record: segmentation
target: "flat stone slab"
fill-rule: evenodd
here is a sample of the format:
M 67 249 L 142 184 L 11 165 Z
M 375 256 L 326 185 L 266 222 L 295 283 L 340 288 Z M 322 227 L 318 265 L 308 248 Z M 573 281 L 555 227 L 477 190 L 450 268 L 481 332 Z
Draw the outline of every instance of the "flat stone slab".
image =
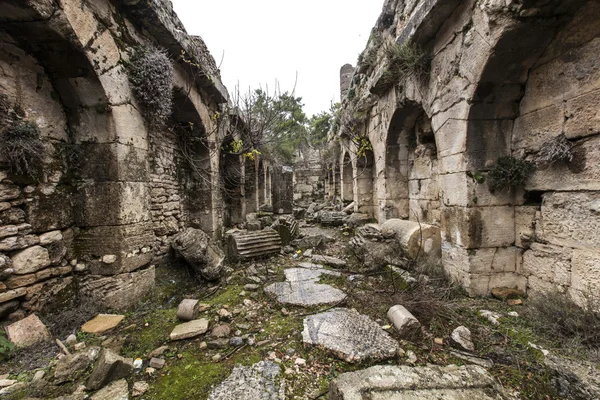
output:
M 95 317 L 89 321 L 84 324 L 81 328 L 82 331 L 86 333 L 101 334 L 117 327 L 125 317 L 124 315 L 100 314 Z
M 428 400 L 433 399 L 456 400 L 501 400 L 508 398 L 501 387 L 487 371 L 481 367 L 472 365 L 459 367 L 454 365 L 444 367 L 438 366 L 419 367 L 399 366 L 376 366 L 363 370 L 342 374 L 330 383 L 329 400 L 360 400 L 368 398 L 374 400 Z
M 319 255 L 312 255 L 312 260 L 317 263 L 321 263 L 327 265 L 338 268 L 342 268 L 347 266 L 347 265 L 346 261 L 334 257 Z
M 16 347 L 28 347 L 42 341 L 50 339 L 50 335 L 46 327 L 38 317 L 34 314 L 29 316 L 6 327 L 7 337 Z
M 173 341 L 187 339 L 192 338 L 198 336 L 207 332 L 209 324 L 209 321 L 206 319 L 198 319 L 189 322 L 178 325 L 174 328 L 170 335 L 170 339 Z
M 284 271 L 287 282 L 278 282 L 270 285 L 264 289 L 266 293 L 275 296 L 280 303 L 304 306 L 311 306 L 323 304 L 330 304 L 342 301 L 346 296 L 344 292 L 330 285 L 318 283 L 319 278 L 324 274 L 340 276 L 339 273 L 321 268 L 308 269 L 306 268 L 291 268 Z
M 240 366 L 236 366 L 229 377 L 219 385 L 213 389 L 208 398 L 208 400 L 284 400 L 285 388 L 278 378 L 280 371 L 280 365 L 269 361 L 262 361 L 248 367 Z
M 375 322 L 368 317 L 353 310 L 342 308 L 336 308 L 326 312 L 309 316 L 304 319 L 304 329 L 302 333 L 304 343 L 321 346 L 331 351 L 340 358 L 348 362 L 360 362 L 367 359 L 377 361 L 394 357 L 399 349 L 398 343 Z

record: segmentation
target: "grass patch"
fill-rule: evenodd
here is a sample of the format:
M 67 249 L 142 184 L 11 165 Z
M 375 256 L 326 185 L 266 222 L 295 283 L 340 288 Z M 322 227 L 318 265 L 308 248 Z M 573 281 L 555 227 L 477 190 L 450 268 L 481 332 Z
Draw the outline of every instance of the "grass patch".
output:
M 169 341 L 169 336 L 172 330 L 180 321 L 177 320 L 176 315 L 177 309 L 158 309 L 139 316 L 136 320 L 137 326 L 126 339 L 122 352 L 124 356 L 136 358 L 143 357 L 153 350 Z

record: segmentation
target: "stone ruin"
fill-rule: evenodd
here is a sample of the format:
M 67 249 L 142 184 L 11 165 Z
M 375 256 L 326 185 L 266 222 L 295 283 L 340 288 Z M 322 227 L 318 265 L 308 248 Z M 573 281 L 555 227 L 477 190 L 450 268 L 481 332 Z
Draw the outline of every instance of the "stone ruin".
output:
M 170 253 L 184 259 L 206 281 L 218 281 L 229 263 L 296 252 L 311 260 L 285 271 L 285 282 L 266 282 L 255 268 L 243 290 L 262 290 L 281 304 L 303 307 L 330 305 L 327 311 L 304 318 L 303 343 L 327 349 L 348 362 L 390 359 L 404 351 L 378 323 L 354 310 L 338 307 L 348 294 L 318 280 L 342 278 L 347 261 L 315 252 L 333 239 L 323 234 L 299 235 L 306 222 L 357 234 L 350 243 L 364 256 L 366 270 L 380 268 L 379 259 L 410 283 L 411 273 L 394 266 L 423 255 L 441 261 L 446 272 L 473 296 L 488 295 L 498 288 L 512 288 L 532 294 L 555 289 L 583 305 L 587 293 L 600 293 L 600 146 L 598 105 L 600 101 L 600 4 L 592 0 L 515 1 L 479 0 L 387 0 L 357 67 L 347 64 L 340 71 L 341 110 L 329 135 L 327 149 L 299 148 L 293 166 L 278 165 L 259 155 L 250 158 L 231 150 L 245 134 L 244 122 L 232 107 L 217 66 L 201 38 L 187 34 L 168 0 L 7 0 L 0 3 L 0 131 L 35 126 L 41 137 L 40 169 L 33 178 L 17 172 L 0 154 L 0 320 L 9 325 L 8 338 L 28 346 L 51 336 L 36 314 L 82 297 L 104 309 L 118 311 L 132 309 L 155 288 L 155 265 Z M 476 366 L 378 366 L 342 375 L 331 384 L 330 398 L 429 398 L 433 396 L 507 398 L 490 374 Z M 92 399 L 127 398 L 134 361 L 95 346 L 61 359 L 55 371 L 56 382 L 75 379 L 65 366 L 80 365 L 80 374 L 96 362 L 87 387 L 100 390 Z M 155 124 L 131 83 L 130 68 L 139 48 L 166 54 L 172 67 L 173 111 L 164 124 Z M 238 368 L 209 394 L 214 399 L 250 393 L 257 398 L 284 398 L 278 363 L 265 361 Z M 172 341 L 196 338 L 209 332 L 210 320 L 196 317 L 211 307 L 189 298 L 182 303 L 177 317 L 183 321 L 169 335 Z M 504 188 L 493 184 L 501 158 L 530 167 L 530 174 Z M 115 328 L 125 317 L 102 313 L 81 330 L 98 335 Z M 237 336 L 210 345 L 252 344 Z M 151 367 L 162 368 L 166 360 L 150 356 Z M 401 305 L 401 320 L 418 321 Z M 498 324 L 499 315 L 487 310 L 481 315 Z M 252 312 L 261 305 L 247 299 L 243 303 Z M 219 316 L 227 321 L 233 314 L 221 308 Z M 401 324 L 388 317 L 399 333 Z
M 9 170 L 6 160 L 0 159 L 0 318 L 18 319 L 76 291 L 105 308 L 124 310 L 135 304 L 154 288 L 154 262 L 167 254 L 174 236 L 188 228 L 201 229 L 213 239 L 223 238 L 225 227 L 244 223 L 248 214 L 271 205 L 271 164 L 258 156 L 254 161 L 223 149 L 243 135 L 235 114 L 228 111 L 229 94 L 220 79 L 219 70 L 201 38 L 187 34 L 168 0 L 136 1 L 31 1 L 4 1 L 0 3 L 0 126 L 3 130 L 18 121 L 30 121 L 38 126 L 44 149 L 42 172 L 35 180 Z M 163 127 L 153 126 L 130 85 L 128 66 L 136 48 L 162 48 L 173 64 L 173 114 Z M 279 208 L 291 214 L 292 194 L 278 193 Z M 192 142 L 185 139 L 190 134 L 201 138 Z
M 326 191 L 329 199 L 340 198 L 356 212 L 366 213 L 381 224 L 396 217 L 440 227 L 443 265 L 447 272 L 473 295 L 488 295 L 495 287 L 515 287 L 531 293 L 556 289 L 583 304 L 584 294 L 600 292 L 599 208 L 600 182 L 597 165 L 600 154 L 598 107 L 600 96 L 600 70 L 598 59 L 600 7 L 597 1 L 516 2 L 512 1 L 420 1 L 388 0 L 350 80 L 347 65 L 341 71 L 342 108 L 338 126 L 330 134 L 330 158 L 326 161 Z M 509 156 L 535 164 L 535 171 L 521 186 L 490 190 L 491 173 L 499 157 Z M 567 146 L 567 157 L 547 157 L 549 147 L 561 139 Z M 415 57 L 423 57 L 421 69 L 414 67 Z M 394 60 L 393 49 L 400 53 Z

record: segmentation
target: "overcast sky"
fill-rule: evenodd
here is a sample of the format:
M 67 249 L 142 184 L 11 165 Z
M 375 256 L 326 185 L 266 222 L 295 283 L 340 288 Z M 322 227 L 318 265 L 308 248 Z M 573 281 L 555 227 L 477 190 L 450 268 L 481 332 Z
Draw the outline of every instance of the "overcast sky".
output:
M 190 34 L 201 36 L 207 44 L 217 63 L 221 63 L 222 78 L 231 95 L 238 83 L 241 89 L 247 91 L 248 87 L 256 88 L 268 84 L 271 89 L 277 79 L 283 92 L 292 90 L 298 72 L 296 95 L 303 98 L 306 113 L 310 115 L 329 108 L 331 101 L 339 101 L 339 70 L 344 63 L 355 65 L 358 55 L 364 48 L 383 5 L 383 0 L 306 0 L 300 1 L 278 0 L 221 0 L 213 1 L 189 0 L 173 0 L 175 10 Z

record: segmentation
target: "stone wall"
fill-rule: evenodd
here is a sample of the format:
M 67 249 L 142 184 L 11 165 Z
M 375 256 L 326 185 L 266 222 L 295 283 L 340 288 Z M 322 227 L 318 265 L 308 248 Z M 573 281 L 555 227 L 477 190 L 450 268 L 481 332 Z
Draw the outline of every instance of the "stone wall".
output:
M 185 227 L 193 226 L 219 237 L 223 227 L 222 191 L 220 183 L 221 143 L 229 128 L 220 114 L 229 99 L 213 59 L 201 39 L 186 34 L 169 1 L 129 2 L 63 0 L 59 2 L 38 0 L 25 2 L 3 2 L 0 6 L 0 130 L 19 120 L 34 122 L 39 128 L 45 148 L 43 173 L 35 179 L 10 171 L 5 159 L 0 161 L 0 318 L 20 318 L 26 313 L 40 310 L 56 299 L 81 294 L 106 308 L 123 309 L 135 304 L 152 289 L 154 282 L 153 260 L 167 253 L 171 237 Z M 174 82 L 174 112 L 163 128 L 151 127 L 144 118 L 144 109 L 131 92 L 126 65 L 133 48 L 142 45 L 167 50 L 173 64 Z M 185 141 L 185 129 L 191 125 L 198 140 Z
M 598 86 L 600 70 L 596 48 L 600 39 L 597 1 L 558 1 L 536 5 L 488 1 L 389 1 L 386 5 L 351 80 L 350 94 L 342 101 L 342 123 L 337 135 L 341 145 L 339 163 L 342 196 L 357 203 L 354 210 L 369 209 L 380 222 L 397 217 L 417 220 L 440 226 L 443 233 L 443 262 L 447 271 L 473 294 L 486 294 L 499 285 L 531 290 L 556 288 L 578 300 L 586 290 L 597 291 L 600 280 L 597 235 L 598 170 L 593 162 L 598 153 Z M 491 192 L 485 178 L 499 157 L 506 155 L 526 159 L 539 165 L 524 187 Z M 391 74 L 384 43 L 415 46 L 429 60 L 423 72 L 413 70 L 399 76 Z M 573 146 L 574 161 L 546 166 L 537 161 L 541 145 L 563 133 Z M 373 150 L 372 190 L 367 184 L 356 137 L 369 142 Z
M 323 165 L 321 151 L 310 147 L 303 147 L 298 150 L 296 154 L 296 160 L 293 166 L 294 170 L 294 202 L 306 205 L 314 201 L 322 201 L 325 197 L 325 187 L 327 176 L 325 172 L 325 166 Z

